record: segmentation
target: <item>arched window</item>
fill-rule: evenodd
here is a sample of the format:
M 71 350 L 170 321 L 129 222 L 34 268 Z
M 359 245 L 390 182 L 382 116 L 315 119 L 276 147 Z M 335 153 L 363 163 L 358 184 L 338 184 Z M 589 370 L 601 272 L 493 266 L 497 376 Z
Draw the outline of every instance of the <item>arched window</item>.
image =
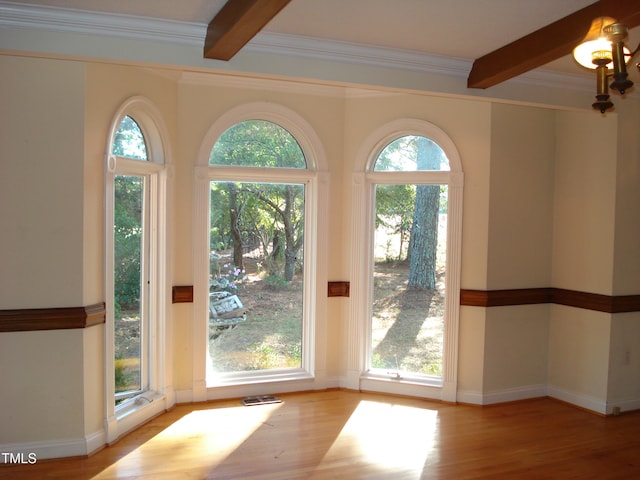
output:
M 248 167 L 273 168 L 294 168 L 307 169 L 306 161 L 302 150 L 294 137 L 286 129 L 275 123 L 263 120 L 246 120 L 238 123 L 226 130 L 219 138 L 211 151 L 209 165 Z
M 143 134 L 137 122 L 127 114 L 122 120 L 115 133 L 111 150 L 111 154 L 121 157 L 142 160 L 148 160 L 146 144 Z
M 373 170 L 380 172 L 385 171 L 389 172 L 394 171 L 406 172 L 417 171 L 450 171 L 449 162 L 447 157 L 443 150 L 433 141 L 425 137 L 416 135 L 406 135 L 393 141 L 386 146 L 376 159 Z
M 430 123 L 416 120 L 401 120 L 385 126 L 373 134 L 362 149 L 360 161 L 365 171 L 354 175 L 354 195 L 362 195 L 354 200 L 355 214 L 364 221 L 355 224 L 354 241 L 367 247 L 358 249 L 352 270 L 355 287 L 352 331 L 361 333 L 360 338 L 349 345 L 354 350 L 350 367 L 352 378 L 358 378 L 358 388 L 389 390 L 389 380 L 393 378 L 395 386 L 391 390 L 401 393 L 448 399 L 455 393 L 458 312 L 459 308 L 459 273 L 462 178 L 460 162 L 454 145 L 442 131 Z
M 194 368 L 205 380 L 206 387 L 213 388 L 269 381 L 296 380 L 313 380 L 315 371 L 316 293 L 317 272 L 318 242 L 317 218 L 319 190 L 317 165 L 322 156 L 320 145 L 311 128 L 303 119 L 287 109 L 269 104 L 258 103 L 234 109 L 214 124 L 203 143 L 196 175 L 198 233 L 196 239 L 196 284 L 194 290 L 197 328 L 194 338 L 196 354 Z
M 114 119 L 109 139 L 105 183 L 106 226 L 105 294 L 107 305 L 105 360 L 107 374 L 105 383 L 107 430 L 108 442 L 131 428 L 129 424 L 135 416 L 128 415 L 163 395 L 165 345 L 163 344 L 166 306 L 166 252 L 165 241 L 166 237 L 165 212 L 166 208 L 165 151 L 160 125 L 160 116 L 151 103 L 142 97 L 133 97 L 122 106 Z M 163 402 L 159 402 L 145 415 L 139 416 L 137 422 L 157 413 Z

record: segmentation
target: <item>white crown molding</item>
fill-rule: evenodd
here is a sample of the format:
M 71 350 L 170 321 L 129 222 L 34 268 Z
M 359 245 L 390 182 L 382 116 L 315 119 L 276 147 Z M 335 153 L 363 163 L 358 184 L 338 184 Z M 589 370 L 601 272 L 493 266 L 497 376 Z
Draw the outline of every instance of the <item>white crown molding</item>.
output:
M 206 24 L 191 23 L 137 16 L 98 12 L 66 8 L 24 4 L 13 2 L 0 1 L 0 27 L 8 27 L 46 30 L 55 32 L 70 33 L 95 34 L 107 36 L 174 43 L 181 45 L 203 46 L 207 28 Z
M 294 35 L 265 32 L 261 32 L 245 46 L 245 51 L 257 53 L 286 55 L 316 60 L 331 61 L 431 74 L 437 74 L 466 79 L 471 71 L 473 60 L 415 51 L 345 42 Z M 579 91 L 594 91 L 594 80 L 591 76 L 541 69 L 537 69 L 511 79 L 512 82 L 541 87 L 552 88 L 561 87 Z
M 37 5 L 0 0 L 0 28 L 20 28 L 42 30 L 64 33 L 77 33 L 166 43 L 203 48 L 208 24 L 184 22 L 155 18 Z M 245 46 L 244 52 L 294 57 L 317 61 L 340 62 L 353 65 L 361 65 L 427 74 L 436 74 L 458 78 L 467 78 L 474 60 L 446 56 L 410 50 L 338 41 L 313 37 L 267 32 L 260 32 Z M 549 88 L 559 88 L 583 91 L 593 91 L 593 79 L 585 76 L 541 69 L 537 69 L 510 80 L 511 82 Z
M 296 35 L 267 32 L 262 32 L 257 35 L 246 45 L 245 50 L 256 53 L 275 53 L 317 60 L 334 61 L 378 67 L 399 69 L 425 73 L 450 75 L 460 77 L 466 77 L 470 71 L 472 64 L 471 60 L 426 53 L 418 51 L 376 46 Z
M 589 76 L 583 74 L 579 74 L 540 69 L 536 69 L 521 75 L 513 79 L 514 82 L 540 87 L 557 88 L 561 87 L 575 91 L 586 92 L 592 92 L 595 96 L 595 75 Z

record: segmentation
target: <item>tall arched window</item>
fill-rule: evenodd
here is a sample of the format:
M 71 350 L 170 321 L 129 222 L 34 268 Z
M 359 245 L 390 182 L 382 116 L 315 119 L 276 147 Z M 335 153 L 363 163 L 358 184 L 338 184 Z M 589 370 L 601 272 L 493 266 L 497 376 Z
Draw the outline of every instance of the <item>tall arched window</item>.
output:
M 256 382 L 292 380 L 313 381 L 316 367 L 315 356 L 316 315 L 318 184 L 317 160 L 321 149 L 313 132 L 303 119 L 286 109 L 261 103 L 240 107 L 230 112 L 213 126 L 203 144 L 196 177 L 197 200 L 196 281 L 194 288 L 197 329 L 194 336 L 196 354 L 194 368 L 204 379 L 204 384 L 210 388 L 249 385 Z
M 105 181 L 105 230 L 106 234 L 105 295 L 107 306 L 107 317 L 105 339 L 107 440 L 111 441 L 140 422 L 164 408 L 163 401 L 149 407 L 153 401 L 162 398 L 164 387 L 164 363 L 166 350 L 164 330 L 166 306 L 166 207 L 165 151 L 160 126 L 160 115 L 149 101 L 141 97 L 134 97 L 126 102 L 115 115 L 109 139 Z
M 355 285 L 350 346 L 351 351 L 349 368 L 351 381 L 361 388 L 448 399 L 455 396 L 458 316 L 459 304 L 459 272 L 462 189 L 461 165 L 454 145 L 442 131 L 430 123 L 417 120 L 400 120 L 385 126 L 373 134 L 364 145 L 360 160 L 365 172 L 354 174 L 354 214 L 364 220 L 354 225 L 354 241 L 367 248 L 356 250 L 352 271 Z

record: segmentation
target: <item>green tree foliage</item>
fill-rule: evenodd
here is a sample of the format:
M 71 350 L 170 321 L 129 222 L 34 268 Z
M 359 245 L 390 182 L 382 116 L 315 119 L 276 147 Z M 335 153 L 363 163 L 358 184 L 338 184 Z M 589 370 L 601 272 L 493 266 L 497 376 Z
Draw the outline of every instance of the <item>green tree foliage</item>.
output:
M 140 296 L 142 233 L 142 220 L 144 185 L 144 178 L 137 176 L 115 176 L 114 183 L 114 282 L 115 307 L 117 311 L 127 308 L 137 308 Z M 142 131 L 133 118 L 125 116 L 121 122 L 115 134 L 111 151 L 113 155 L 141 160 L 147 160 L 147 154 L 145 141 Z
M 259 120 L 251 120 L 238 123 L 226 130 L 215 144 L 210 156 L 210 165 L 282 168 L 306 168 L 305 158 L 299 145 L 290 133 L 278 125 L 271 122 Z
M 116 309 L 131 308 L 138 303 L 140 296 L 142 226 L 143 190 L 143 178 L 135 176 L 116 176 L 115 180 L 114 241 L 114 289 Z
M 143 160 L 147 160 L 146 144 L 141 130 L 138 124 L 130 116 L 125 116 L 122 121 L 114 137 L 114 141 L 112 147 L 112 153 L 118 156 Z
M 407 251 L 406 246 L 412 223 L 413 211 L 415 203 L 415 186 L 403 184 L 397 185 L 383 185 L 377 185 L 376 190 L 376 211 L 375 224 L 376 228 L 383 227 L 391 231 L 394 235 L 398 235 L 400 239 L 400 244 L 398 254 L 397 261 L 405 260 Z
M 271 257 L 275 262 L 282 254 L 284 257 L 284 269 L 283 273 L 285 281 L 292 282 L 295 272 L 295 268 L 299 253 L 303 245 L 304 207 L 304 189 L 302 185 L 287 184 L 285 185 L 262 185 L 257 188 L 250 188 L 250 192 L 257 196 L 271 212 L 274 218 L 276 228 L 273 235 L 273 247 L 271 251 Z M 281 236 L 280 232 L 284 233 L 284 251 L 280 242 Z
M 270 274 L 280 273 L 287 282 L 293 279 L 297 259 L 303 244 L 304 208 L 304 189 L 302 185 L 263 183 L 212 182 L 211 207 L 212 250 L 218 245 L 232 246 L 234 251 L 234 263 L 241 268 L 243 247 L 248 238 L 260 239 L 267 254 L 267 261 Z M 306 162 L 301 148 L 288 131 L 273 123 L 260 120 L 240 122 L 224 132 L 213 148 L 210 157 L 210 165 L 270 168 L 306 168 Z

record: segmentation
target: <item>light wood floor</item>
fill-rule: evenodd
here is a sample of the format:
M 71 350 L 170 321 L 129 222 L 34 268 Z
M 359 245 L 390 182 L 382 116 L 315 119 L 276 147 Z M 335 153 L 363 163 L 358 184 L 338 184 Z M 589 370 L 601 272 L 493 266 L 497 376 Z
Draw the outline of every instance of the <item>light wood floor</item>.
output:
M 283 404 L 244 407 L 238 400 L 178 406 L 89 458 L 40 461 L 34 465 L 0 466 L 0 478 L 13 480 L 28 479 L 161 479 L 342 479 L 516 479 L 640 479 L 640 412 L 605 418 L 550 399 L 540 399 L 488 407 L 443 404 L 435 402 L 345 391 L 280 395 Z

